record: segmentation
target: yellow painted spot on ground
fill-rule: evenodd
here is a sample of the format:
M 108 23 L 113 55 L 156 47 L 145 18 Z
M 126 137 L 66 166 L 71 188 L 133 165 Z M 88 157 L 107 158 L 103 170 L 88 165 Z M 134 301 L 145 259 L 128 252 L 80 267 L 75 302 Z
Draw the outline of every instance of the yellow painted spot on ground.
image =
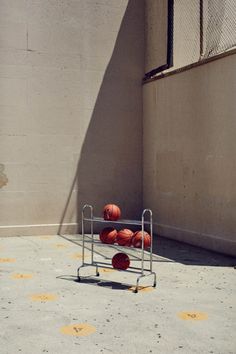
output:
M 0 263 L 9 263 L 14 262 L 17 260 L 13 258 L 0 258 Z
M 57 249 L 63 248 L 67 248 L 68 246 L 64 244 L 55 244 L 54 247 L 59 248 Z
M 80 324 L 74 324 L 66 326 L 65 326 L 60 329 L 61 333 L 68 335 L 77 336 L 87 336 L 95 332 L 96 330 L 96 328 L 95 327 L 88 324 L 84 324 L 82 323 Z
M 18 274 L 14 274 L 10 277 L 13 279 L 30 279 L 34 276 L 32 274 L 28 274 L 16 273 Z
M 53 294 L 35 294 L 30 297 L 32 301 L 40 301 L 44 302 L 51 301 L 55 301 L 57 298 L 57 296 Z
M 149 286 L 138 286 L 138 292 L 149 292 L 154 290 L 154 288 Z M 133 291 L 136 289 L 136 286 L 133 286 L 128 289 L 128 290 Z
M 106 273 L 115 272 L 116 270 L 115 269 L 107 268 L 99 268 L 99 272 Z
M 40 236 L 41 239 L 51 239 L 52 237 L 53 236 L 49 236 L 43 235 L 45 236 Z
M 208 315 L 206 313 L 198 312 L 192 311 L 194 312 L 182 312 L 178 314 L 178 318 L 179 317 L 184 320 L 192 320 L 196 321 L 200 320 L 204 320 L 208 319 Z
M 82 258 L 82 253 L 76 253 L 72 255 L 71 254 L 71 258 L 75 259 L 79 259 L 80 261 Z M 90 256 L 86 254 L 85 253 L 84 258 L 88 258 Z

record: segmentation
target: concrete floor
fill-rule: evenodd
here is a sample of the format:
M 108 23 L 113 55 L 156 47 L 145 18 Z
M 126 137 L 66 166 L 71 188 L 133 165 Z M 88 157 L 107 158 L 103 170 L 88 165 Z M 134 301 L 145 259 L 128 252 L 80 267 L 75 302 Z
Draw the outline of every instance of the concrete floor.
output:
M 58 236 L 21 237 L 0 238 L 0 354 L 75 353 L 128 353 L 165 353 L 204 353 L 225 354 L 236 353 L 236 304 L 235 259 L 224 256 L 158 237 L 155 243 L 154 269 L 157 273 L 157 288 L 147 287 L 153 283 L 149 276 L 142 282 L 144 289 L 135 295 L 129 288 L 135 284 L 137 275 L 126 272 L 100 270 L 100 277 L 94 277 L 94 268 L 84 268 L 80 275 L 87 275 L 80 284 L 76 280 L 76 271 L 81 262 L 81 247 L 76 236 L 62 238 Z M 96 260 L 109 262 L 114 249 L 101 247 L 96 252 Z M 135 259 L 133 251 L 130 258 Z M 90 256 L 87 249 L 86 256 Z

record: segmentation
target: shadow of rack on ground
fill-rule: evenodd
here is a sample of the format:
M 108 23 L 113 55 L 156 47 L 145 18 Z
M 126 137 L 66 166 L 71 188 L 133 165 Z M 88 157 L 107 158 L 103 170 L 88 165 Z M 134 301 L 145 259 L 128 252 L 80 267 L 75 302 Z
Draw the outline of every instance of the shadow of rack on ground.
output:
M 57 279 L 76 282 L 80 284 L 87 284 L 91 285 L 98 286 L 115 290 L 129 290 L 132 286 L 132 285 L 114 281 L 108 281 L 100 278 L 100 277 L 95 279 L 95 276 L 83 276 L 83 279 L 80 283 L 78 280 L 76 276 L 72 275 L 60 275 L 62 276 L 58 276 Z
M 206 250 L 201 248 L 177 241 L 156 235 L 155 234 L 153 241 L 153 262 L 174 262 L 183 264 L 188 265 L 211 266 L 232 267 L 236 266 L 236 257 L 229 256 Z M 135 257 L 138 260 L 139 254 L 136 249 L 128 248 L 124 248 L 114 245 L 114 247 L 98 246 L 94 251 L 94 253 L 105 258 L 107 260 L 112 258 L 112 251 L 114 255 L 114 250 L 126 252 L 134 261 Z M 79 246 L 82 246 L 82 235 L 59 235 L 63 238 Z M 86 245 L 86 248 L 89 252 L 90 248 L 89 245 Z

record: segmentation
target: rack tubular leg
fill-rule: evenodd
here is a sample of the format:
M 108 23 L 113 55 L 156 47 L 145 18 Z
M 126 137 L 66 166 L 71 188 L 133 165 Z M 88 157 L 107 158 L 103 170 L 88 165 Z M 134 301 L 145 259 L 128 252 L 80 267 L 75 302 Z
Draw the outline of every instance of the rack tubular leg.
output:
M 85 253 L 84 255 L 85 243 L 85 233 L 84 220 L 86 208 L 90 210 L 90 221 L 91 219 L 90 228 L 90 233 L 92 238 L 91 253 L 91 264 L 93 264 L 94 256 L 94 239 L 93 222 L 93 206 L 86 204 L 83 206 L 82 213 L 82 264 L 84 264 L 84 259 Z
M 80 269 L 85 266 L 84 265 L 83 263 L 77 270 L 77 279 L 79 283 L 81 280 L 79 273 Z
M 136 285 L 134 292 L 134 293 L 138 293 L 139 283 L 140 279 L 146 276 L 148 276 L 153 275 L 154 277 L 153 287 L 155 288 L 156 286 L 156 273 L 154 272 L 152 272 L 148 274 L 142 274 L 137 278 Z
M 99 276 L 100 274 L 98 270 L 98 265 L 96 263 L 96 276 Z
M 150 228 L 151 243 L 150 246 L 150 257 L 149 262 L 150 266 L 150 270 L 152 273 L 152 262 L 153 244 L 153 228 L 152 211 L 149 209 L 144 209 L 142 215 L 142 258 L 141 265 L 142 273 L 143 275 L 144 265 L 144 228 L 145 218 L 145 214 L 149 214 Z
M 80 283 L 81 279 L 81 278 L 79 274 L 81 268 L 83 268 L 87 266 L 96 266 L 96 276 L 100 276 L 99 270 L 98 269 L 98 265 L 96 264 L 97 265 L 93 264 L 82 264 L 77 270 L 77 279 Z

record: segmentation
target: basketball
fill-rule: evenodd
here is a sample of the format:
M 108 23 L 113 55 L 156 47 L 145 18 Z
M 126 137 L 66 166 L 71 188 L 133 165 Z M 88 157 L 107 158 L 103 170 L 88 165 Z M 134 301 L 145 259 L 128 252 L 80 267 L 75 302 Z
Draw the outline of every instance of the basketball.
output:
M 117 230 L 112 227 L 108 227 L 106 228 L 105 228 L 100 232 L 99 237 L 102 243 L 110 244 L 114 244 L 116 240 L 117 234 Z
M 133 237 L 132 240 L 132 245 L 137 248 L 142 248 L 142 231 L 139 231 L 135 232 Z M 151 243 L 151 237 L 148 233 L 144 231 L 144 249 L 150 247 Z
M 130 260 L 127 254 L 123 253 L 118 253 L 114 255 L 112 259 L 112 264 L 113 268 L 122 270 L 126 270 L 128 268 L 130 264 Z
M 121 214 L 120 208 L 117 205 L 113 204 L 108 204 L 104 207 L 103 212 L 104 220 L 116 221 L 117 220 L 120 218 Z
M 132 238 L 134 234 L 130 229 L 123 229 L 119 231 L 118 230 L 116 241 L 120 246 L 131 246 Z

